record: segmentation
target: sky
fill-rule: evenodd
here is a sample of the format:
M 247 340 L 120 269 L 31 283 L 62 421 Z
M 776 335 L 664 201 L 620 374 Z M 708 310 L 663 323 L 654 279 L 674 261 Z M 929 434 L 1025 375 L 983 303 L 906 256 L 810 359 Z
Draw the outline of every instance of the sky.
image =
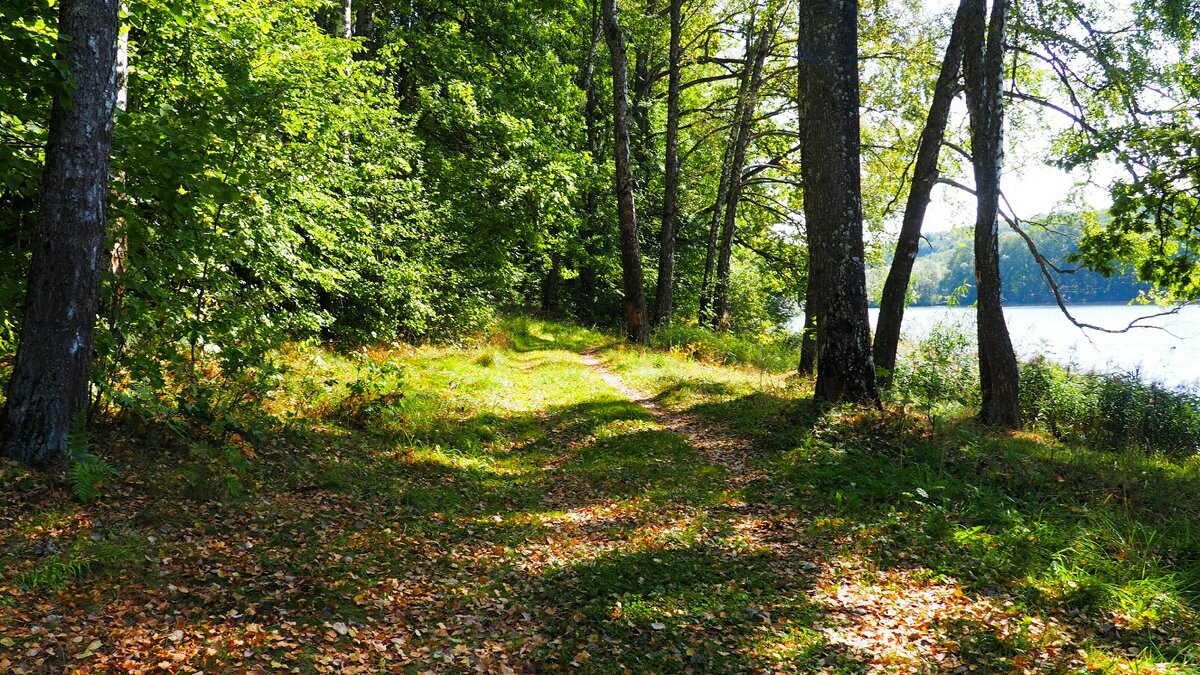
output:
M 1049 128 L 1044 130 L 1023 133 L 1018 151 L 1010 148 L 1005 158 L 1005 166 L 1001 180 L 1001 188 L 1018 219 L 1026 219 L 1047 213 L 1059 207 L 1071 208 L 1072 199 L 1077 199 L 1088 207 L 1105 208 L 1110 202 L 1107 190 L 1092 183 L 1077 189 L 1077 184 L 1087 181 L 1087 174 L 1082 171 L 1068 173 L 1048 164 L 1050 139 L 1054 131 Z M 974 223 L 974 198 L 957 188 L 945 185 L 937 185 L 933 192 L 923 228 L 927 231 L 947 230 L 954 226 Z M 1099 168 L 1094 181 L 1106 186 L 1112 172 Z M 971 184 L 968 168 L 965 184 Z
M 1061 207 L 1070 207 L 1070 198 L 1074 195 L 1082 205 L 1095 208 L 1106 208 L 1111 202 L 1106 188 L 1116 174 L 1112 167 L 1097 167 L 1091 184 L 1076 191 L 1077 185 L 1089 178 L 1082 169 L 1072 174 L 1049 165 L 1051 137 L 1069 126 L 1067 119 L 1052 111 L 1042 111 L 1040 125 L 1037 119 L 1029 119 L 1025 128 L 1019 130 L 1006 128 L 1006 134 L 1011 134 L 1017 145 L 1006 143 L 1005 165 L 1001 181 L 1001 188 L 1019 219 L 1025 219 L 1041 215 Z M 939 185 L 934 190 L 923 228 L 927 231 L 938 231 L 974 222 L 974 199 L 953 186 Z M 925 0 L 925 11 L 930 14 L 953 13 L 959 0 Z M 955 103 L 953 114 L 960 120 L 965 120 L 965 105 L 960 97 Z M 963 184 L 971 185 L 969 168 Z M 1018 103 L 1025 108 L 1034 104 Z M 1121 6 L 1125 0 L 1115 0 Z

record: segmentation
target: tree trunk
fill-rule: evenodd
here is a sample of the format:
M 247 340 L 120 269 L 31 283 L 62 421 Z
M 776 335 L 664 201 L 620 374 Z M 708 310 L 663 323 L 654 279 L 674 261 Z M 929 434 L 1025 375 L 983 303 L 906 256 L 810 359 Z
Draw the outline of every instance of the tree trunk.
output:
M 998 217 L 1001 169 L 1003 164 L 1003 63 L 1007 0 L 994 0 L 989 23 L 984 0 L 967 0 L 971 8 L 964 57 L 964 71 L 972 140 L 972 159 L 976 185 L 977 207 L 974 245 L 977 289 L 977 329 L 980 379 L 982 395 L 981 421 L 992 426 L 1010 429 L 1019 428 L 1021 421 L 1019 401 L 1019 373 L 1015 355 L 1003 314 L 998 247 Z
M 932 190 L 939 176 L 938 160 L 951 105 L 957 89 L 965 44 L 964 35 L 968 14 L 968 0 L 962 0 L 956 14 L 948 45 L 935 88 L 924 130 L 920 138 L 911 186 L 893 259 L 882 293 L 873 349 L 875 363 L 880 372 L 880 386 L 891 387 L 908 288 L 918 251 L 923 221 Z
M 113 345 L 111 357 L 105 365 L 108 369 L 96 375 L 104 382 L 113 375 L 119 364 L 126 344 L 124 329 L 121 323 L 121 308 L 125 293 L 124 278 L 129 247 L 127 219 L 121 214 L 127 206 L 127 175 L 122 169 L 113 176 L 114 190 L 110 206 L 116 207 L 118 214 L 114 220 L 109 213 L 110 228 L 112 237 L 107 267 L 111 275 L 108 294 L 101 293 L 98 315 L 108 317 L 108 330 L 112 333 Z M 128 109 L 129 58 L 129 28 L 119 26 L 115 68 L 117 89 L 115 103 L 116 112 L 125 113 Z M 104 392 L 103 388 L 96 388 L 91 399 L 88 416 L 89 423 L 100 408 Z M 127 15 L 128 11 L 126 1 L 119 4 L 119 15 Z
M 721 173 L 719 177 L 717 194 L 713 204 L 709 235 L 707 244 L 705 264 L 699 301 L 698 324 L 702 326 L 710 324 L 712 320 L 712 315 L 711 311 L 713 286 L 720 230 L 729 179 L 729 168 L 732 162 L 733 144 L 729 143 L 721 165 Z
M 665 142 L 665 169 L 663 207 L 658 270 L 655 299 L 654 324 L 660 326 L 670 324 L 673 306 L 673 297 L 675 242 L 679 174 L 678 137 L 680 102 L 682 48 L 681 42 L 682 24 L 682 0 L 670 0 L 670 34 L 667 111 Z
M 801 351 L 798 372 L 803 375 L 814 375 L 816 364 L 816 327 L 818 320 L 817 313 L 816 289 L 811 270 L 811 263 L 810 270 L 806 283 L 806 287 L 804 307 L 804 322 L 801 335 Z
M 375 0 L 360 0 L 354 14 L 354 25 L 352 31 L 352 35 L 366 38 L 366 48 L 355 56 L 364 60 L 371 58 L 375 55 L 377 46 L 374 39 L 375 33 Z
M 335 20 L 335 35 L 340 38 L 349 39 L 353 37 L 354 19 L 352 0 L 339 0 L 340 2 Z
M 631 164 L 629 123 L 627 49 L 624 37 L 617 18 L 617 0 L 602 0 L 604 33 L 609 48 L 613 74 L 615 181 L 618 206 L 618 217 L 627 337 L 632 342 L 643 344 L 648 341 L 647 313 L 639 248 L 638 229 L 634 193 L 634 181 Z
M 579 278 L 579 292 L 577 304 L 580 318 L 592 322 L 596 319 L 595 303 L 598 286 L 598 275 L 594 264 L 601 252 L 596 243 L 596 238 L 600 229 L 597 222 L 598 196 L 594 182 L 589 178 L 584 187 L 584 219 L 582 237 L 584 252 L 584 258 L 580 265 Z M 584 115 L 587 150 L 593 164 L 599 159 L 600 129 L 598 98 L 595 85 L 595 65 L 598 48 L 602 36 L 600 11 L 597 0 L 591 0 L 590 42 L 578 84 L 585 94 Z
M 128 108 L 129 55 L 129 35 L 127 29 L 123 30 L 119 28 L 115 67 L 116 71 L 116 93 L 115 104 L 116 110 L 125 113 Z M 115 279 L 124 272 L 129 243 L 125 217 L 118 217 L 114 229 L 114 240 L 109 259 L 109 268 Z M 114 178 L 119 187 L 115 196 L 117 202 L 125 202 L 126 174 L 122 171 Z M 122 289 L 118 287 L 115 293 L 115 303 L 119 301 Z M 125 2 L 120 2 L 119 11 L 124 14 L 127 10 Z
M 774 22 L 770 19 L 759 34 L 747 59 L 749 78 L 744 91 L 744 101 L 740 104 L 741 118 L 737 120 L 733 154 L 729 172 L 729 180 L 722 225 L 714 293 L 713 329 L 719 330 L 727 328 L 730 322 L 729 303 L 729 281 L 731 269 L 732 248 L 741 193 L 743 173 L 757 105 L 757 94 L 761 86 L 763 69 L 774 33 Z
M 650 65 L 651 54 L 648 45 L 642 44 L 635 50 L 633 80 L 631 90 L 631 105 L 630 114 L 634 132 L 631 139 L 631 154 L 635 177 L 635 189 L 645 189 L 650 185 L 652 174 L 655 169 L 652 162 L 653 152 L 653 142 L 649 106 L 653 83 Z
M 744 36 L 744 63 L 740 77 L 733 112 L 730 119 L 729 138 L 723 158 L 716 199 L 713 206 L 704 272 L 699 300 L 698 323 L 703 326 L 714 323 L 712 308 L 714 288 L 714 280 L 721 226 L 731 177 L 730 168 L 732 164 L 745 96 L 751 76 L 751 56 L 753 49 L 754 23 L 756 15 L 752 13 Z
M 559 313 L 558 298 L 562 274 L 561 269 L 561 262 L 562 256 L 560 252 L 555 251 L 551 253 L 551 265 L 543 281 L 541 307 L 543 315 L 556 317 Z
M 817 312 L 817 370 L 816 397 L 828 401 L 879 402 L 871 350 L 865 281 L 860 172 L 859 98 L 856 0 L 809 0 L 800 3 L 799 58 L 802 180 L 804 185 L 804 208 Z
M 87 405 L 94 332 L 105 243 L 105 228 L 113 121 L 117 95 L 116 61 L 120 0 L 61 0 L 59 18 L 59 53 L 70 74 L 69 100 L 56 94 L 51 114 L 42 183 L 40 216 L 29 274 L 21 336 L 3 412 L 3 448 L 7 454 L 29 465 L 41 466 L 67 457 L 69 430 Z

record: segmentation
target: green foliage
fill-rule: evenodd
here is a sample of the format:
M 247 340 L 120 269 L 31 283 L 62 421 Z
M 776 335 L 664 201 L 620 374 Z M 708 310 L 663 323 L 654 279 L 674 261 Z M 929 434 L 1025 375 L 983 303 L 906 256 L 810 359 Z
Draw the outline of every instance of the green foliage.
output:
M 936 419 L 947 407 L 972 408 L 978 404 L 979 378 L 974 338 L 966 333 L 963 325 L 940 322 L 931 327 L 929 333 L 918 341 L 906 344 L 898 356 L 891 395 L 901 402 L 915 404 L 936 424 Z
M 182 481 L 181 494 L 193 500 L 202 502 L 217 498 L 235 498 L 243 495 L 249 487 L 251 465 L 245 448 L 233 443 L 218 445 L 208 442 L 199 441 L 190 444 L 188 450 L 188 460 L 181 472 Z
M 101 538 L 80 538 L 68 549 L 52 554 L 16 575 L 14 581 L 16 587 L 29 591 L 43 590 L 60 591 L 81 579 L 110 572 L 128 573 L 144 566 L 144 556 L 148 543 L 144 536 L 123 531 Z
M 369 427 L 380 431 L 395 430 L 404 416 L 394 407 L 404 396 L 405 372 L 399 363 L 390 359 L 378 360 L 364 349 L 355 354 L 354 378 L 346 383 L 346 396 L 337 406 L 337 413 L 340 420 L 349 425 L 360 428 Z M 400 419 L 394 419 L 399 414 Z
M 1200 399 L 1194 393 L 1171 390 L 1156 384 L 1143 383 L 1134 374 L 1116 375 L 1079 372 L 1039 359 L 1021 365 L 1021 386 L 1022 406 L 1029 418 L 1061 440 L 1113 451 L 1133 450 L 1177 458 L 1188 458 L 1200 452 Z
M 99 496 L 106 481 L 117 476 L 118 472 L 114 467 L 103 459 L 89 453 L 72 455 L 69 471 L 69 480 L 72 492 L 82 503 L 87 503 Z
M 747 365 L 777 372 L 794 371 L 799 362 L 800 339 L 797 335 L 785 331 L 747 335 L 724 332 L 715 332 L 707 328 L 677 322 L 658 330 L 652 335 L 651 343 L 653 347 L 684 355 L 706 363 Z
M 1067 2 L 1041 3 L 1018 12 L 1017 20 L 1040 43 L 1059 78 L 1047 78 L 1048 97 L 1058 96 L 1073 118 L 1082 122 L 1059 133 L 1053 153 L 1063 168 L 1092 167 L 1111 163 L 1119 169 L 1108 185 L 1112 199 L 1111 220 L 1089 224 L 1079 245 L 1078 260 L 1110 277 L 1131 266 L 1141 278 L 1188 300 L 1200 296 L 1200 258 L 1197 254 L 1195 225 L 1200 204 L 1196 191 L 1195 174 L 1200 155 L 1200 126 L 1194 113 L 1200 102 L 1200 44 L 1195 39 L 1196 4 L 1171 0 L 1133 3 L 1127 12 L 1107 6 Z

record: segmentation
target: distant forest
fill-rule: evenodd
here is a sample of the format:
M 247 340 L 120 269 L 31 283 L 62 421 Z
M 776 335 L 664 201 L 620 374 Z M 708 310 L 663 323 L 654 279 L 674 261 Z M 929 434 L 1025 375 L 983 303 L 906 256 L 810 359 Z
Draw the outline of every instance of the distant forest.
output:
M 1066 301 L 1076 303 L 1121 303 L 1130 301 L 1152 287 L 1138 280 L 1133 271 L 1128 269 L 1108 277 L 1072 262 L 1083 228 L 1077 217 L 1059 216 L 1044 227 L 1026 225 L 1026 231 L 1046 259 L 1064 273 L 1051 272 Z M 974 271 L 973 234 L 969 228 L 957 228 L 952 230 L 928 233 L 923 237 L 909 288 L 909 304 L 918 306 L 943 305 L 956 296 L 961 304 L 973 304 L 976 298 Z M 1025 241 L 1012 229 L 1002 229 L 999 240 L 1003 300 L 1005 304 L 1053 304 L 1055 300 L 1051 289 Z M 889 256 L 867 270 L 867 280 L 871 306 L 878 306 L 881 291 L 891 260 Z

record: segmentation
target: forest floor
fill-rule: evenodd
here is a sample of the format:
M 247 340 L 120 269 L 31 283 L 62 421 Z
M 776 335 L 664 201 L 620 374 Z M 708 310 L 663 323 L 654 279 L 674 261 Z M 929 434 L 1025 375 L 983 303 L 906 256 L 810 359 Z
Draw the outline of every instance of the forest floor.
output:
M 775 672 L 1200 672 L 1200 465 L 1067 448 L 1034 433 L 990 434 L 965 419 L 945 421 L 935 431 L 915 412 L 822 408 L 811 401 L 811 381 L 784 373 L 699 363 L 687 353 L 630 349 L 614 338 L 583 329 L 530 320 L 512 320 L 489 338 L 467 347 L 380 348 L 343 354 L 312 348 L 284 353 L 290 368 L 256 421 L 222 420 L 187 438 L 165 430 L 159 419 L 114 419 L 94 432 L 91 445 L 120 471 L 85 505 L 75 499 L 66 480 L 0 463 L 0 672 L 122 671 L 203 672 Z

